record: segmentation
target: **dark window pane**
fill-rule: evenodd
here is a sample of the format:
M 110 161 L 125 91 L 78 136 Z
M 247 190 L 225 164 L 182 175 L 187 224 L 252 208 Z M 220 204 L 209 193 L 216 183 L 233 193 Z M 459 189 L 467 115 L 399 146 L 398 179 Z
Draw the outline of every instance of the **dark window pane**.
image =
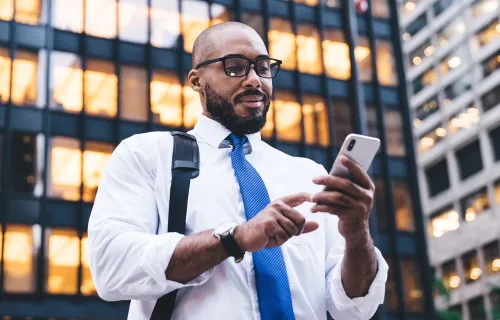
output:
M 450 182 L 449 182 L 447 162 L 445 158 L 437 163 L 427 168 L 426 169 L 425 173 L 430 196 L 434 196 L 446 190 L 450 187 Z
M 416 109 L 416 118 L 413 123 L 414 127 L 418 127 L 421 123 L 424 120 L 431 115 L 435 113 L 439 110 L 439 106 L 438 97 L 434 96 Z
M 147 94 L 148 86 L 146 70 L 143 68 L 132 66 L 121 66 L 120 75 L 120 103 L 121 101 L 120 117 L 126 120 L 146 122 L 148 118 L 148 99 Z
M 477 280 L 481 277 L 482 273 L 482 271 L 479 266 L 478 255 L 477 257 L 477 252 L 475 250 L 462 255 L 462 260 L 464 272 L 464 277 L 466 281 L 466 283 L 469 283 Z
M 496 106 L 500 103 L 500 85 L 497 85 L 496 87 L 492 89 L 488 92 L 484 94 L 481 98 L 483 108 L 483 112 L 486 112 L 490 110 Z
M 335 140 L 334 142 L 336 146 L 340 148 L 343 142 L 348 135 L 353 132 L 352 117 L 350 106 L 347 102 L 339 100 L 333 100 L 333 121 Z
M 425 27 L 427 26 L 427 18 L 425 12 L 422 14 L 416 19 L 412 22 L 406 27 L 406 31 L 403 35 L 403 39 L 406 41 L 410 40 L 411 38 L 412 37 Z
M 41 196 L 43 185 L 41 175 L 44 153 L 44 139 L 43 135 L 26 134 L 14 132 L 12 136 L 12 156 L 11 160 L 12 174 L 12 185 L 15 192 L 27 194 L 31 194 L 35 196 Z
M 488 275 L 499 272 L 500 270 L 500 252 L 498 240 L 496 240 L 492 242 L 485 245 L 483 250 L 484 252 L 484 257 L 486 268 L 487 273 Z
M 471 85 L 472 77 L 468 74 L 464 74 L 460 77 L 459 77 L 457 81 L 451 84 L 444 89 L 444 104 L 447 105 L 451 104 L 454 99 L 463 94 L 467 91 L 471 89 Z
M 496 161 L 500 160 L 500 126 L 496 127 L 496 128 L 489 132 L 489 136 L 493 147 L 495 158 Z
M 460 286 L 461 280 L 460 276 L 458 274 L 456 262 L 455 260 L 450 260 L 452 261 L 445 262 L 442 266 L 442 276 L 444 284 L 448 290 L 452 290 L 457 288 Z
M 384 231 L 388 231 L 388 215 L 386 203 L 385 199 L 385 195 L 386 189 L 384 181 L 380 179 L 375 179 L 374 183 L 376 187 L 375 198 L 375 209 L 377 221 L 377 226 L 379 230 Z
M 483 169 L 483 166 L 481 154 L 479 140 L 476 140 L 456 152 L 456 155 L 460 173 L 461 180 L 464 180 L 473 175 L 479 172 Z
M 413 51 L 409 54 L 409 58 L 410 60 L 409 62 L 410 66 L 415 65 L 420 65 L 425 58 L 431 56 L 435 53 L 435 48 L 431 44 L 430 40 L 426 40 L 423 44 L 419 46 Z
M 385 257 L 389 267 L 388 278 L 386 284 L 386 293 L 384 303 L 388 310 L 389 311 L 393 312 L 397 311 L 399 305 L 398 302 L 398 296 L 396 286 L 396 278 L 394 272 L 395 268 L 394 264 L 394 260 L 390 257 Z
M 425 73 L 413 80 L 412 84 L 413 88 L 413 93 L 416 94 L 422 90 L 427 86 L 435 84 L 435 83 L 437 79 L 437 75 L 433 67 L 430 68 L 432 69 L 427 70 Z
M 367 118 L 368 134 L 370 136 L 379 138 L 380 136 L 378 128 L 378 121 L 377 116 L 376 109 L 375 105 L 370 104 L 366 104 L 366 114 Z M 379 151 L 377 152 L 380 152 L 380 148 Z
M 387 151 L 390 156 L 401 157 L 405 156 L 406 152 L 404 140 L 403 123 L 402 115 L 400 111 L 388 109 L 384 109 L 384 118 L 386 134 L 387 144 Z
M 468 195 L 460 200 L 462 213 L 462 218 L 467 221 L 474 221 L 477 215 L 490 208 L 490 204 L 486 187 L 483 188 Z
M 3 148 L 4 136 L 1 132 L 0 135 L 0 181 L 2 181 L 3 177 Z M 0 192 L 2 192 L 2 188 L 0 185 Z
M 424 310 L 423 296 L 422 285 L 422 277 L 421 273 L 420 268 L 416 260 L 401 260 L 401 268 L 403 280 L 404 291 L 405 301 L 408 311 L 413 312 L 423 312 Z
M 441 209 L 436 212 L 431 214 L 430 219 L 429 230 L 429 234 L 436 238 L 440 237 L 447 233 L 458 229 L 460 225 L 460 217 L 457 211 L 453 209 L 450 205 Z
M 436 17 L 442 13 L 445 9 L 453 4 L 454 0 L 438 0 L 433 6 L 433 10 L 435 18 Z
M 482 320 L 487 319 L 486 311 L 485 309 L 484 300 L 482 296 L 478 297 L 470 300 L 468 303 L 470 318 L 470 320 Z
M 481 65 L 484 77 L 487 77 L 496 70 L 500 68 L 500 50 L 491 55 L 482 62 Z

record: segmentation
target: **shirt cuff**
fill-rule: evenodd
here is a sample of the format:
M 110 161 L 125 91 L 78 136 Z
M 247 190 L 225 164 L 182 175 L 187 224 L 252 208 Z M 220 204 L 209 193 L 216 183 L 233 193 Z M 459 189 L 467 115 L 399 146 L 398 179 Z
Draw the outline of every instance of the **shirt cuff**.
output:
M 342 311 L 347 309 L 354 308 L 364 316 L 371 313 L 375 309 L 384 302 L 385 288 L 389 268 L 380 251 L 376 247 L 375 249 L 378 265 L 378 270 L 374 279 L 369 288 L 367 295 L 360 297 L 352 298 L 348 297 L 344 289 L 341 278 L 341 268 L 344 255 L 342 255 L 333 269 L 328 276 L 327 283 L 327 292 L 338 310 Z
M 181 283 L 167 279 L 165 273 L 178 242 L 185 236 L 179 233 L 172 233 L 172 232 L 154 236 L 146 247 L 141 259 L 140 266 L 144 272 L 145 272 L 152 278 L 153 282 L 163 294 L 166 294 L 177 289 L 185 287 L 202 285 L 204 283 L 211 277 L 214 271 L 214 267 L 186 283 Z

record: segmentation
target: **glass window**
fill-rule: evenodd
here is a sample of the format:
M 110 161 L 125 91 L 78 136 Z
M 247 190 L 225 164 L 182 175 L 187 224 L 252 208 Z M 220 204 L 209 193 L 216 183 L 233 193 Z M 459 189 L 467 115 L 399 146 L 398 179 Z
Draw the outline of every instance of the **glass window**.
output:
M 481 63 L 481 68 L 483 73 L 483 77 L 487 77 L 493 73 L 495 71 L 500 68 L 500 50 L 498 50 L 498 51 L 491 55 L 487 58 Z
M 14 0 L 5 0 L 7 1 L 2 1 L 0 4 L 0 19 L 3 20 L 12 20 L 13 16 L 14 6 Z
M 432 46 L 430 40 L 427 40 L 421 45 L 417 47 L 414 51 L 409 54 L 410 62 L 410 66 L 415 65 L 420 65 L 423 60 L 427 57 L 431 56 L 435 53 L 435 49 L 433 45 Z
M 439 0 L 435 2 L 433 6 L 433 12 L 435 17 L 439 16 L 442 12 L 446 10 L 446 8 L 447 8 L 453 4 L 454 0 Z
M 332 8 L 338 8 L 342 7 L 342 2 L 339 0 L 321 0 L 327 7 Z
M 12 103 L 19 106 L 27 105 L 43 107 L 45 105 L 44 96 L 44 90 L 38 90 L 38 88 L 43 88 L 45 69 L 44 71 L 45 52 L 41 50 L 40 54 L 31 52 L 18 50 L 15 54 L 15 58 L 13 63 L 12 90 Z M 41 62 L 39 65 L 39 55 Z
M 479 266 L 478 255 L 477 257 L 477 252 L 475 250 L 462 255 L 462 260 L 464 272 L 464 277 L 466 281 L 466 283 L 469 283 L 477 280 L 481 277 L 482 273 L 482 271 Z
M 497 180 L 495 183 L 494 188 L 495 197 L 495 201 L 498 205 L 500 202 L 500 180 Z
M 464 180 L 475 174 L 479 172 L 483 169 L 483 165 L 480 148 L 479 140 L 475 140 L 457 151 L 455 154 L 457 159 L 461 180 Z
M 183 87 L 184 115 L 183 113 L 184 127 L 188 130 L 194 127 L 200 115 L 203 111 L 202 106 L 198 92 L 194 91 L 188 84 L 187 79 L 187 75 L 185 78 L 185 84 L 187 84 Z
M 493 22 L 479 31 L 476 36 L 477 42 L 478 47 L 481 47 L 493 41 L 499 37 L 500 35 L 500 20 L 496 18 Z
M 430 100 L 423 104 L 418 107 L 417 108 L 415 112 L 415 118 L 413 122 L 415 128 L 420 126 L 421 122 L 425 120 L 425 119 L 438 111 L 439 111 L 439 105 L 438 98 L 439 97 L 435 96 L 430 99 Z
M 53 6 L 52 26 L 57 29 L 66 30 L 77 33 L 83 33 L 83 14 L 84 0 L 74 0 L 70 1 L 64 0 L 53 0 L 52 8 Z
M 319 33 L 317 28 L 311 25 L 299 25 L 297 30 L 298 34 L 296 38 L 297 42 L 297 52 L 298 70 L 301 72 L 317 75 L 321 74 L 323 71 L 321 54 L 320 39 Z
M 40 243 L 40 239 L 41 231 L 38 225 L 34 226 L 14 225 L 7 224 L 4 239 L 4 291 L 11 293 L 33 293 L 36 288 L 36 264 L 38 251 Z
M 147 95 L 148 87 L 147 74 L 145 69 L 140 67 L 122 65 L 120 68 L 120 117 L 126 120 L 146 122 L 148 119 L 148 106 L 149 104 Z
M 405 303 L 409 312 L 424 312 L 424 305 L 422 283 L 422 278 L 419 266 L 417 260 L 405 260 L 407 259 L 401 261 L 401 268 L 404 287 Z
M 485 264 L 487 269 L 487 274 L 490 275 L 500 271 L 500 251 L 499 247 L 498 240 L 489 243 L 485 245 L 483 249 L 484 255 Z
M 385 109 L 384 112 L 385 127 L 386 131 L 387 147 L 387 151 L 390 156 L 403 157 L 406 153 L 404 141 L 404 137 L 402 117 L 401 112 L 396 110 Z
M 372 77 L 372 69 L 373 71 L 371 60 L 371 54 L 369 42 L 367 37 L 358 35 L 357 40 L 357 45 L 355 51 L 355 55 L 358 66 L 359 79 L 363 82 L 371 82 L 373 78 Z
M 492 109 L 497 106 L 500 102 L 500 85 L 498 85 L 492 89 L 481 96 L 481 99 L 483 112 L 486 112 Z
M 80 244 L 79 238 L 76 230 L 59 229 L 55 228 L 46 231 L 46 243 L 48 256 L 46 260 L 48 273 L 46 280 L 46 291 L 52 294 L 66 294 L 71 295 L 77 293 L 78 273 L 78 269 L 80 262 L 79 258 Z
M 85 30 L 86 34 L 102 38 L 115 38 L 117 35 L 117 0 L 85 0 L 84 2 L 86 7 L 85 16 Z
M 9 101 L 10 91 L 10 83 L 11 63 L 11 59 L 7 48 L 0 47 L 0 70 L 3 70 L 0 73 L 0 103 L 6 103 Z
M 390 312 L 396 312 L 399 305 L 398 301 L 399 301 L 398 297 L 396 281 L 396 277 L 394 273 L 395 271 L 395 265 L 394 261 L 392 257 L 385 257 L 388 265 L 389 266 L 387 282 L 386 283 L 386 293 L 385 295 L 384 304 Z
M 232 11 L 222 5 L 216 3 L 212 3 L 210 7 L 211 21 L 211 25 L 215 25 L 223 22 L 232 21 L 233 19 L 233 15 Z
M 3 148 L 4 136 L 1 132 L 0 135 L 0 179 L 4 178 L 3 177 L 3 171 L 2 167 L 3 163 L 2 161 L 4 161 L 3 158 Z M 0 194 L 2 190 L 2 189 L 1 185 L 0 188 Z M 0 238 L 2 233 L 0 231 Z M 0 242 L 0 249 L 1 247 L 1 240 Z M 0 181 L 2 181 L 1 179 Z M 1 273 L 1 269 L 0 271 Z M 1 255 L 0 257 L 1 258 Z M 1 259 L 0 260 L 1 262 Z
M 446 158 L 443 159 L 427 168 L 426 168 L 425 172 L 429 194 L 432 197 L 450 188 L 450 184 L 448 174 L 448 170 Z
M 345 80 L 349 79 L 351 75 L 351 69 L 349 53 L 349 47 L 345 40 L 343 32 L 340 30 L 330 30 L 325 30 L 325 39 L 322 44 L 323 48 L 323 57 L 327 76 L 338 79 Z M 360 58 L 368 56 L 370 52 L 359 47 L 355 51 L 356 55 L 361 57 Z
M 148 40 L 148 7 L 147 0 L 120 0 L 118 14 L 119 12 L 119 38 L 122 40 L 145 44 Z
M 295 94 L 292 91 L 276 90 L 276 97 L 273 103 L 275 115 L 277 136 L 279 140 L 290 142 L 301 142 L 301 107 L 296 98 Z
M 436 82 L 437 78 L 437 74 L 433 67 L 429 69 L 420 76 L 413 80 L 412 84 L 413 88 L 414 94 L 418 93 L 426 87 L 430 85 L 434 85 Z
M 499 5 L 499 4 L 498 0 L 479 0 L 481 1 L 474 0 L 473 4 L 471 9 L 473 17 L 477 18 L 482 17 L 486 14 L 496 11 Z
M 294 0 L 295 3 L 300 3 L 305 4 L 311 6 L 316 6 L 318 4 L 318 0 Z M 286 0 L 289 1 L 291 0 Z
M 421 137 L 420 137 L 418 145 L 418 153 L 422 153 L 429 150 L 433 147 L 439 142 L 445 138 L 447 134 L 447 130 L 438 125 L 438 126 L 432 129 Z
M 27 134 L 14 132 L 12 136 L 12 150 L 11 161 L 12 179 L 11 181 L 13 189 L 16 193 L 29 194 L 38 197 L 42 195 L 43 187 L 42 175 L 44 154 L 44 136 L 41 134 Z
M 382 18 L 389 18 L 390 16 L 390 7 L 388 1 L 389 0 L 373 0 L 372 3 L 373 10 L 373 14 L 375 17 Z
M 261 129 L 261 134 L 264 139 L 271 139 L 274 135 L 274 112 L 273 103 L 271 103 L 266 117 L 266 121 L 265 126 Z
M 395 63 L 393 48 L 392 44 L 390 42 L 383 40 L 376 40 L 377 60 L 377 73 L 379 81 L 381 85 L 390 86 L 397 85 L 398 81 L 397 76 L 397 71 Z
M 469 61 L 468 50 L 468 44 L 465 44 L 452 51 L 449 55 L 442 59 L 440 63 L 440 71 L 443 76 L 449 73 L 450 71 L 455 70 L 462 66 L 466 65 Z
M 50 142 L 49 165 L 49 172 L 48 195 L 53 198 L 75 201 L 80 200 L 80 186 L 82 182 L 82 155 L 80 146 L 80 142 L 76 139 L 63 137 L 53 137 Z M 83 179 L 84 189 L 83 200 L 90 203 L 94 200 L 103 170 L 113 150 L 113 146 L 106 143 L 96 142 L 87 142 L 85 151 L 83 154 Z
M 242 21 L 243 23 L 248 25 L 254 29 L 260 35 L 262 39 L 265 39 L 265 35 L 266 31 L 264 27 L 264 21 L 262 16 L 257 14 L 247 13 L 249 12 L 243 12 L 242 15 Z
M 478 109 L 471 105 L 464 111 L 451 117 L 448 122 L 449 132 L 451 135 L 465 128 L 469 128 L 480 121 L 480 113 Z
M 494 158 L 496 161 L 500 160 L 500 125 L 489 132 L 489 136 L 493 149 L 494 154 Z
M 90 264 L 88 250 L 88 236 L 86 232 L 81 239 L 81 252 L 82 274 L 82 283 L 80 289 L 82 294 L 87 296 L 92 295 L 96 296 L 97 292 L 91 275 L 90 268 Z
M 333 124 L 334 136 L 335 140 L 334 143 L 336 147 L 340 148 L 343 142 L 348 135 L 354 131 L 353 126 L 352 118 L 352 114 L 350 106 L 346 101 L 338 100 L 333 100 Z
M 464 34 L 466 30 L 466 25 L 463 16 L 459 16 L 449 24 L 437 32 L 437 39 L 438 45 L 442 48 L 446 47 L 448 43 L 455 39 L 455 38 L 460 36 Z
M 78 113 L 82 111 L 83 107 L 83 73 L 81 65 L 81 59 L 76 55 L 71 53 L 52 51 L 50 74 L 50 109 L 59 110 L 67 112 Z
M 151 0 L 151 12 L 150 16 L 151 30 L 151 44 L 156 47 L 167 48 L 172 48 L 176 47 L 177 41 L 180 34 L 180 19 L 178 5 L 177 1 Z
M 181 90 L 180 82 L 176 74 L 173 72 L 161 70 L 157 70 L 153 72 L 151 84 L 151 106 L 153 115 L 153 119 L 155 123 L 178 127 L 182 125 Z
M 189 53 L 191 53 L 195 41 L 199 34 L 210 26 L 209 14 L 209 10 L 208 3 L 204 1 L 196 0 L 182 0 L 182 13 L 181 18 L 182 28 L 182 32 L 184 39 L 184 50 Z
M 15 20 L 20 23 L 36 25 L 37 24 L 46 22 L 46 15 L 44 11 L 46 4 L 44 1 L 40 0 L 5 0 L 0 2 L 0 20 L 12 20 L 14 12 L 14 1 L 16 5 L 16 15 Z
M 328 114 L 326 105 L 322 97 L 320 96 L 309 94 L 305 94 L 304 97 L 303 113 L 304 121 L 305 139 L 307 144 L 316 144 L 324 147 L 328 147 L 330 143 L 328 121 Z
M 451 104 L 453 101 L 455 99 L 466 92 L 467 91 L 471 89 L 472 80 L 470 76 L 468 74 L 464 74 L 460 77 L 453 83 L 444 88 L 443 93 L 444 91 L 444 104 L 447 105 Z
M 485 310 L 484 300 L 482 296 L 479 296 L 479 297 L 472 299 L 468 301 L 469 313 L 470 320 L 482 320 L 487 319 L 486 308 Z
M 296 40 L 292 28 L 291 22 L 280 18 L 270 18 L 270 29 L 268 33 L 269 45 L 269 52 L 270 56 L 279 59 L 283 61 L 282 68 L 288 70 L 292 70 L 296 69 Z
M 427 23 L 427 18 L 425 12 L 422 14 L 407 26 L 406 29 L 405 33 L 403 35 L 403 40 L 408 41 L 416 34 L 421 30 L 427 26 L 428 22 Z
M 386 187 L 384 181 L 380 178 L 375 178 L 374 183 L 376 188 L 375 197 L 374 203 L 377 221 L 377 226 L 380 231 L 388 231 L 388 215 L 386 203 L 385 199 Z
M 478 214 L 480 214 L 486 210 L 490 209 L 490 205 L 486 186 L 466 196 L 460 200 L 461 207 L 462 211 L 462 216 L 465 220 L 470 222 L 475 220 Z
M 413 207 L 409 187 L 407 181 L 392 181 L 394 203 L 396 218 L 396 223 L 398 230 L 408 232 L 415 232 L 415 224 L 414 220 Z
M 117 112 L 117 96 L 118 92 L 117 85 L 117 77 L 113 63 L 107 61 L 97 60 L 89 60 L 87 63 L 87 70 L 85 71 L 84 102 L 85 112 L 90 115 L 106 117 L 115 117 Z
M 457 288 L 460 286 L 461 280 L 460 276 L 458 274 L 456 262 L 455 260 L 450 260 L 452 261 L 445 262 L 442 266 L 442 270 L 443 280 L 444 284 L 448 290 L 452 290 Z
M 378 128 L 378 122 L 376 110 L 376 105 L 366 103 L 366 108 L 367 123 L 368 135 L 370 136 L 380 138 L 380 136 Z M 381 152 L 380 148 L 377 153 Z
M 440 237 L 447 233 L 458 229 L 460 224 L 460 217 L 457 211 L 450 207 L 441 210 L 431 215 L 430 227 L 429 234 L 436 238 Z

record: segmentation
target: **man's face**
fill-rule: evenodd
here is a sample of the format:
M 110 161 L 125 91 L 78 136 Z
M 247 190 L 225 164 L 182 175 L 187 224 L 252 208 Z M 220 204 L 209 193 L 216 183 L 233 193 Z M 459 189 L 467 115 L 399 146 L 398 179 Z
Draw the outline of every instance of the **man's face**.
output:
M 232 132 L 241 135 L 259 132 L 264 127 L 272 96 L 272 79 L 258 77 L 253 64 L 247 76 L 241 77 L 231 77 L 226 74 L 222 61 L 200 67 L 195 71 L 199 79 L 199 85 L 198 90 L 202 98 L 204 114 L 219 122 Z M 263 42 L 255 31 L 238 28 L 224 30 L 214 40 L 216 44 L 216 48 L 207 59 L 215 59 L 231 54 L 238 54 L 253 60 L 260 56 L 268 54 Z M 192 71 L 190 75 L 190 81 L 192 82 Z

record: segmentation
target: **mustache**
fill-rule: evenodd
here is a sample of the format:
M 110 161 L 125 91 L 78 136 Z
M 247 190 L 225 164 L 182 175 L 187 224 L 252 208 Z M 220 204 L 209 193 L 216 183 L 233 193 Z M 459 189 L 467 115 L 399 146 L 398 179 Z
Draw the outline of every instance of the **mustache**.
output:
M 235 103 L 239 102 L 243 97 L 251 95 L 255 95 L 263 97 L 263 99 L 266 103 L 268 100 L 268 95 L 265 93 L 259 90 L 255 89 L 251 89 L 237 95 L 234 100 L 235 100 Z

